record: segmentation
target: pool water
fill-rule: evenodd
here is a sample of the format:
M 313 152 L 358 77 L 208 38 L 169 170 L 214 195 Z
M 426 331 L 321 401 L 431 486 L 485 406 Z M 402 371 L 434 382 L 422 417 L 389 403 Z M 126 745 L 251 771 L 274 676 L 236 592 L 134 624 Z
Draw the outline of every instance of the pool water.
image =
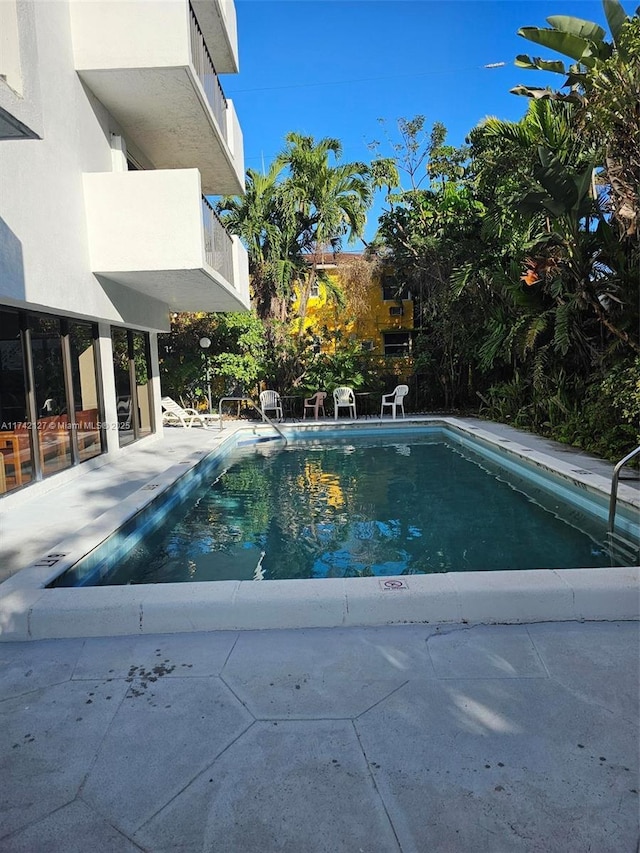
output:
M 459 571 L 591 567 L 611 565 L 603 528 L 573 507 L 562 506 L 553 494 L 538 490 L 449 439 L 416 438 L 404 442 L 394 439 L 354 439 L 312 444 L 273 445 L 234 451 L 225 470 L 213 475 L 168 515 L 161 528 L 141 542 L 103 578 L 90 583 L 113 584 L 229 580 L 378 576 Z

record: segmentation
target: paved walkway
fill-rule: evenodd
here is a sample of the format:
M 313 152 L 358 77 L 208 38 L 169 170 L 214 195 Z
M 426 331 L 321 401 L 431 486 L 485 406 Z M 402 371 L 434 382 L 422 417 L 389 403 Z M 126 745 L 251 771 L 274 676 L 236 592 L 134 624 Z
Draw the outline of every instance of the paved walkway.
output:
M 30 642 L 0 645 L 0 852 L 5 853 L 127 853 L 131 851 L 214 851 L 218 853 L 510 853 L 636 853 L 638 844 L 638 690 L 640 624 L 623 622 L 450 627 L 442 630 L 421 626 L 167 635 Z
M 20 496 L 20 501 L 6 509 L 4 504 L 0 503 L 0 582 L 20 570 L 133 493 L 184 457 L 195 452 L 210 452 L 229 431 L 164 428 L 163 440 L 145 442 L 127 449 L 120 457 L 92 470 L 75 469 L 78 476 L 67 482 L 59 483 L 53 478 L 50 490 L 32 494 L 27 487 Z

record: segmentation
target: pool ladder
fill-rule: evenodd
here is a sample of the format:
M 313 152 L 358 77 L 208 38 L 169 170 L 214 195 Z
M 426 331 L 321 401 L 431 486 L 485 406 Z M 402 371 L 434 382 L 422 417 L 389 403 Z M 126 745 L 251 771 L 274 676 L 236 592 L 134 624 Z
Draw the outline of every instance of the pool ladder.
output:
M 619 475 L 623 466 L 637 455 L 640 454 L 640 446 L 629 453 L 615 465 L 613 473 L 609 505 L 608 528 L 608 534 L 610 549 L 631 565 L 637 563 L 640 555 L 637 546 L 626 538 L 615 531 L 615 520 Z
M 243 402 L 248 404 L 261 416 L 262 420 L 272 426 L 279 434 L 286 444 L 288 444 L 288 440 L 283 430 L 258 407 L 250 397 L 237 397 L 224 397 L 219 400 L 219 416 L 220 432 L 223 428 L 222 419 L 222 406 L 223 402 Z

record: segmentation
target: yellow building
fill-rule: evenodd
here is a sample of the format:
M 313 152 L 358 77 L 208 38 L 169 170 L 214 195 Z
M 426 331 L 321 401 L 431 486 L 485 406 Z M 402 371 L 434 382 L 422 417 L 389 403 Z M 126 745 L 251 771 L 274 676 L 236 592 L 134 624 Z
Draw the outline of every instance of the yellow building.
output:
M 378 261 L 368 261 L 361 254 L 342 253 L 317 267 L 318 271 L 329 279 L 329 284 L 313 280 L 297 292 L 293 308 L 293 329 L 296 334 L 309 333 L 319 340 L 320 352 L 333 352 L 344 342 L 360 343 L 362 350 L 376 356 L 402 361 L 401 369 L 394 368 L 393 372 L 405 374 L 411 370 L 412 332 L 414 325 L 414 304 L 407 287 L 399 285 L 392 273 Z M 341 303 L 335 296 L 335 286 L 344 297 Z

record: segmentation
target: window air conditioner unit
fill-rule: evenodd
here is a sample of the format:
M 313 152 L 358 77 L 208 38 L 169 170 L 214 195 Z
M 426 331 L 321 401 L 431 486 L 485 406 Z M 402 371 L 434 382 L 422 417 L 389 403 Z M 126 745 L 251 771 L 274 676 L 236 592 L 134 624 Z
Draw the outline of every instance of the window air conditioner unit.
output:
M 391 317 L 395 316 L 395 317 L 404 315 L 403 314 L 403 306 L 391 306 L 389 309 L 389 313 Z

